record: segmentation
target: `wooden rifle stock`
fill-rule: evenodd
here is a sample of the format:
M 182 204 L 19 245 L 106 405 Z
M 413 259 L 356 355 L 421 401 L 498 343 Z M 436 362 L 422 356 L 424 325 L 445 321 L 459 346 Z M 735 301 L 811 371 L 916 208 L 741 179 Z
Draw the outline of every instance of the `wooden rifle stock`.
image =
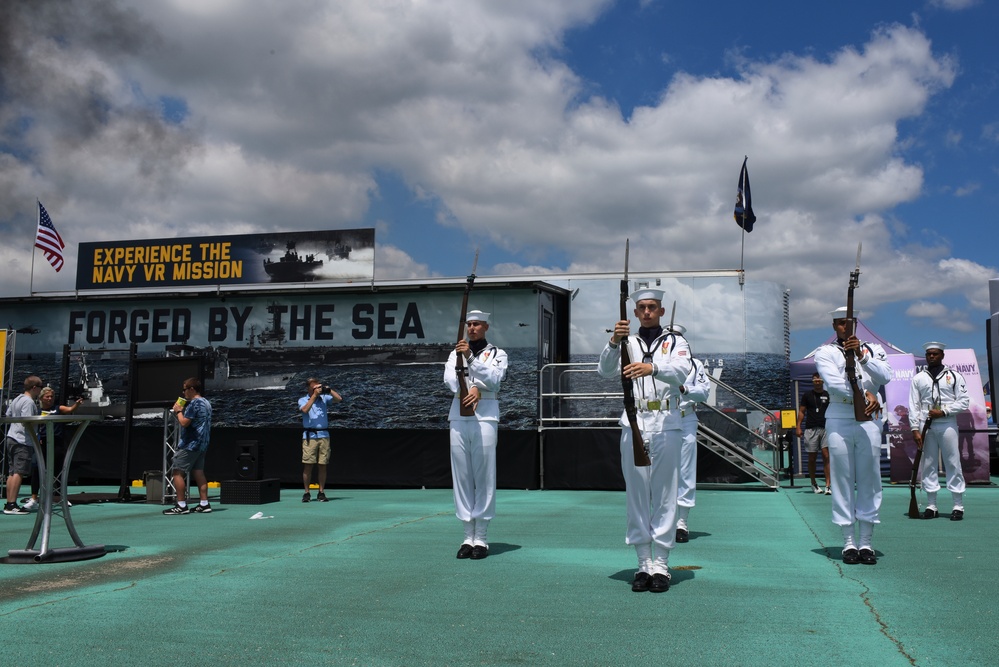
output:
M 871 421 L 873 416 L 866 414 L 867 400 L 866 393 L 860 383 L 856 367 L 857 362 L 855 350 L 847 350 L 845 354 L 846 358 L 846 374 L 852 390 L 854 414 L 856 421 Z M 846 317 L 850 323 L 849 337 L 856 336 L 856 323 L 853 304 L 855 288 L 859 285 L 860 259 L 862 244 L 858 244 L 858 248 L 856 269 L 850 275 L 850 281 L 848 291 Z
M 465 406 L 464 401 L 468 394 L 468 388 L 465 374 L 464 355 L 456 352 L 455 370 L 459 386 L 459 407 L 461 416 L 473 416 L 475 412 L 474 408 Z M 456 344 L 464 338 L 465 332 L 468 303 L 468 299 L 474 283 L 478 256 L 478 249 L 476 251 L 471 274 L 467 278 L 462 303 Z
M 919 479 L 919 472 L 925 438 L 932 421 L 931 417 L 928 416 L 921 431 L 920 441 L 913 464 L 912 475 L 910 481 L 910 501 L 908 513 L 909 518 L 918 519 L 920 516 L 916 493 L 917 483 Z
M 628 339 L 624 339 L 619 342 L 621 351 L 621 373 L 624 407 L 627 418 L 632 434 L 634 462 L 636 467 L 646 467 L 652 465 L 645 447 L 644 438 L 638 425 L 637 410 L 634 394 L 633 381 L 625 375 L 624 368 L 631 363 Z M 626 251 L 624 277 L 620 283 L 620 320 L 628 320 L 627 303 L 629 297 L 628 268 L 629 240 L 626 240 Z

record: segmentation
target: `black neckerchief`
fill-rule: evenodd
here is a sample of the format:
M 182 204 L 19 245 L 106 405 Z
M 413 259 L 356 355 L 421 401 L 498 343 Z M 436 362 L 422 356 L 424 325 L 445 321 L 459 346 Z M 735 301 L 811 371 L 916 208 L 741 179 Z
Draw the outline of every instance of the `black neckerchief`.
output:
M 663 333 L 663 329 L 660 325 L 652 328 L 640 327 L 638 331 L 638 335 L 645 343 L 647 348 L 650 348 L 655 340 Z
M 944 365 L 942 363 L 931 366 L 927 364 L 926 370 L 931 377 L 931 378 L 936 379 L 944 369 Z
M 488 344 L 485 338 L 474 341 L 469 341 L 468 345 L 473 355 L 478 355 Z

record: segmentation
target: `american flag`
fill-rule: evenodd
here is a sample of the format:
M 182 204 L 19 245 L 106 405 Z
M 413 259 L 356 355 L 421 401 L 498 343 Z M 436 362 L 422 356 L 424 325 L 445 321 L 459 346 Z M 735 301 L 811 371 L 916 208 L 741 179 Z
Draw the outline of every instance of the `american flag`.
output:
M 41 249 L 47 260 L 58 273 L 63 266 L 64 260 L 62 251 L 66 246 L 42 204 L 38 202 L 39 213 L 37 233 L 34 247 Z

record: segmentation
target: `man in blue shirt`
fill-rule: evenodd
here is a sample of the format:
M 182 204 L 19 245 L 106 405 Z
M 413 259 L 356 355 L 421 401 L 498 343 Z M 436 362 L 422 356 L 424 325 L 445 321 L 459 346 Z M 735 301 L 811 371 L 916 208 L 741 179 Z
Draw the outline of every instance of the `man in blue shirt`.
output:
M 310 487 L 313 466 L 317 466 L 317 481 L 319 488 L 317 502 L 328 502 L 324 490 L 330 453 L 330 441 L 328 411 L 330 404 L 342 401 L 342 397 L 330 387 L 325 390 L 322 384 L 317 378 L 308 378 L 307 383 L 307 395 L 299 399 L 298 405 L 303 417 L 303 428 L 302 451 L 304 495 L 302 502 L 311 502 Z
M 182 428 L 178 448 L 174 455 L 172 463 L 173 480 L 177 501 L 174 507 L 163 511 L 163 515 L 175 515 L 188 514 L 192 511 L 188 506 L 186 500 L 186 475 L 190 472 L 199 490 L 200 504 L 193 509 L 194 513 L 210 513 L 212 509 L 208 501 L 208 487 L 204 469 L 205 460 L 210 438 L 212 407 L 209 401 L 200 395 L 201 383 L 197 378 L 189 378 L 183 382 L 183 395 L 173 406 L 172 411 Z

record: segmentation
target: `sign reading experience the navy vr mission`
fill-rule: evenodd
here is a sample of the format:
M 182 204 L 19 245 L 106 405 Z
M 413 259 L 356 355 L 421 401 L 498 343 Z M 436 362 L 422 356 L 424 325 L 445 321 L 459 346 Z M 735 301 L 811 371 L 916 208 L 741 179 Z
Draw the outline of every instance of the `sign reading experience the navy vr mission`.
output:
M 336 282 L 374 279 L 374 229 L 363 229 L 293 232 L 284 233 L 80 243 L 76 290 L 270 283 Z

